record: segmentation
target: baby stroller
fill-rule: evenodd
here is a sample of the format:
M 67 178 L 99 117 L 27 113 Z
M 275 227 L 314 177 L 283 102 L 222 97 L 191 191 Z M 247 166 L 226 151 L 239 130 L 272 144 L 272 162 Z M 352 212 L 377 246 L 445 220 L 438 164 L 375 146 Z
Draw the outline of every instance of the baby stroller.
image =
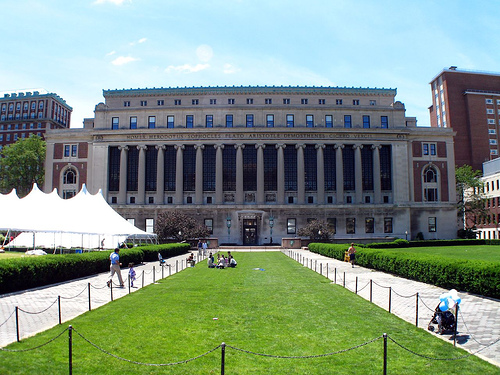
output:
M 437 333 L 442 335 L 446 331 L 453 331 L 454 333 L 456 321 L 455 316 L 450 310 L 442 311 L 439 307 L 439 303 L 436 308 L 432 318 L 429 323 L 428 328 L 431 332 L 435 332 L 435 325 L 437 325 Z

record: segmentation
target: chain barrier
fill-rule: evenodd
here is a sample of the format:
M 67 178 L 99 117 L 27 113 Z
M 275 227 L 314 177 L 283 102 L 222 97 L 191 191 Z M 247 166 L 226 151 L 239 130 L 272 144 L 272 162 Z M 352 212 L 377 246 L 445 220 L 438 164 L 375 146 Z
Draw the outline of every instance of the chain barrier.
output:
M 389 287 L 378 284 L 376 281 L 373 281 L 373 285 L 374 284 L 382 288 L 386 288 L 387 289 L 391 288 L 389 285 Z
M 61 296 L 61 299 L 71 299 L 75 298 L 79 296 L 84 292 L 88 290 L 87 287 L 87 285 L 81 292 L 72 297 L 65 297 Z
M 34 315 L 42 313 L 46 311 L 51 308 L 54 304 L 58 302 L 58 299 L 56 299 L 52 304 L 45 309 L 38 312 L 31 312 L 24 310 L 20 308 L 17 309 L 20 311 L 29 314 Z
M 434 312 L 435 312 L 435 309 L 430 308 L 423 300 L 421 296 L 419 296 L 419 299 L 422 303 L 429 311 Z
M 473 334 L 470 331 L 467 325 L 463 316 L 463 311 L 460 315 L 463 323 L 466 329 L 467 334 L 475 341 L 478 345 L 488 347 L 493 345 L 500 341 L 500 338 L 492 342 L 493 343 L 485 344 L 480 342 L 475 339 Z
M 56 336 L 48 341 L 35 347 L 26 349 L 11 349 L 1 348 L 0 346 L 0 351 L 13 352 L 25 352 L 35 350 L 40 348 L 56 340 L 57 339 L 64 333 L 69 329 L 67 328 L 60 333 Z
M 357 290 L 358 294 L 360 292 L 370 284 L 370 282 L 367 282 L 367 284 L 361 288 Z
M 107 285 L 105 285 L 101 287 L 97 287 L 91 284 L 90 283 L 91 288 L 96 289 L 98 290 L 107 288 Z
M 12 311 L 12 312 L 3 323 L 0 324 L 0 328 L 1 327 L 5 324 L 6 324 L 8 320 L 12 317 L 13 314 L 14 316 L 15 310 Z
M 394 289 L 392 289 L 392 293 L 393 293 L 398 296 L 404 298 L 411 298 L 416 296 L 417 294 L 418 293 L 411 294 L 413 295 L 405 296 L 400 294 L 394 291 Z
M 153 366 L 158 366 L 156 367 L 165 366 L 170 366 L 182 364 L 190 362 L 200 358 L 209 354 L 213 352 L 221 347 L 220 345 L 202 354 L 195 357 L 180 361 L 171 363 L 147 363 L 143 362 L 135 361 L 118 356 L 100 347 L 92 342 L 81 334 L 73 327 L 73 331 L 78 335 L 85 341 L 91 345 L 95 348 L 106 354 L 115 358 L 116 359 L 123 361 L 140 365 Z
M 254 352 L 231 346 L 231 345 L 226 344 L 226 347 L 242 352 L 249 354 L 254 355 L 273 358 L 286 359 L 302 359 L 317 358 L 329 356 L 343 353 L 349 351 L 354 350 L 372 343 L 382 338 L 384 336 L 380 336 L 361 344 L 345 349 L 333 352 L 323 354 L 315 355 L 293 356 L 283 356 L 267 354 Z

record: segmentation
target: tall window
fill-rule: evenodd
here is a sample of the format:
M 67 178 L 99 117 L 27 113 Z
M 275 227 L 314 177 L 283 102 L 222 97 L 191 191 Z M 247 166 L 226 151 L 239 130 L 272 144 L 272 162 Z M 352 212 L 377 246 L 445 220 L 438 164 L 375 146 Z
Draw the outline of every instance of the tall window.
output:
M 333 116 L 331 115 L 325 115 L 325 127 L 328 128 L 333 128 Z
M 363 191 L 370 191 L 374 190 L 374 186 L 373 163 L 373 151 L 370 146 L 366 146 L 361 149 L 362 165 L 362 179 Z
M 137 129 L 137 117 L 135 116 L 131 116 L 130 119 L 130 129 Z
M 206 115 L 206 128 L 213 128 L 213 115 Z
M 243 191 L 257 191 L 257 149 L 251 145 L 247 145 L 243 150 Z
M 186 128 L 193 128 L 194 126 L 194 115 L 186 115 Z
M 313 126 L 314 128 L 314 116 L 312 115 L 306 115 L 306 127 L 312 128 Z
M 177 152 L 174 146 L 166 146 L 164 154 L 164 191 L 176 191 L 176 154 Z
M 139 150 L 135 147 L 130 147 L 127 153 L 127 191 L 137 191 L 138 187 L 138 166 Z
M 336 234 L 336 227 L 337 222 L 336 218 L 327 218 L 327 224 L 328 228 L 332 234 Z
M 146 226 L 145 226 L 147 234 L 148 233 L 154 233 L 154 219 L 150 218 L 147 218 L 145 222 L 146 222 Z
M 316 149 L 314 145 L 306 145 L 304 150 L 304 154 L 305 188 L 306 191 L 317 191 L 317 153 Z
M 228 128 L 232 128 L 233 126 L 233 115 L 231 114 L 227 114 L 226 117 L 226 127 Z
M 109 162 L 108 181 L 108 185 L 109 191 L 119 191 L 120 164 L 120 150 L 116 147 L 109 147 Z
M 347 146 L 342 150 L 343 162 L 344 189 L 344 191 L 354 191 L 356 187 L 355 186 L 355 170 L 354 155 L 354 151 L 352 147 Z
M 392 190 L 392 167 L 391 158 L 392 160 L 391 151 L 391 145 L 383 145 L 380 150 L 380 168 L 381 176 L 380 174 L 381 184 L 381 190 Z
M 267 115 L 266 116 L 266 126 L 269 127 L 274 127 L 274 116 L 273 114 L 269 114 Z
M 156 191 L 157 181 L 157 174 L 156 176 L 157 168 L 157 154 L 158 156 L 157 150 L 153 147 L 147 147 L 145 155 L 146 162 L 145 179 L 145 191 Z
M 274 145 L 267 145 L 264 149 L 264 176 L 265 174 L 264 183 L 264 191 L 277 191 L 277 151 Z
M 325 191 L 332 191 L 336 190 L 336 151 L 333 145 L 326 145 L 324 152 L 324 167 Z
M 363 128 L 370 128 L 370 116 L 368 115 L 363 115 Z
M 63 178 L 63 184 L 76 184 L 77 180 L 76 181 L 77 174 L 76 170 L 72 168 L 68 168 L 64 173 Z
M 119 118 L 117 117 L 112 117 L 112 130 L 116 130 L 119 129 Z
M 365 233 L 374 233 L 374 218 L 372 217 L 369 217 L 365 218 Z
M 149 116 L 148 119 L 148 127 L 149 129 L 153 129 L 156 128 L 156 116 Z
M 351 115 L 344 115 L 344 128 L 352 128 L 351 117 Z
M 346 218 L 346 234 L 355 234 L 355 218 Z
M 391 218 L 384 218 L 384 233 L 393 233 L 393 219 Z
M 284 157 L 285 191 L 297 191 L 297 153 L 295 147 L 291 146 L 284 148 Z
M 287 221 L 287 234 L 295 234 L 296 232 L 296 219 L 294 218 L 288 218 Z
M 424 200 L 430 202 L 438 201 L 438 175 L 436 170 L 434 166 L 429 166 L 424 169 L 423 174 Z
M 246 117 L 246 127 L 253 127 L 254 125 L 254 118 L 253 114 L 247 114 Z
M 205 226 L 208 230 L 211 235 L 213 234 L 213 219 L 211 218 L 206 218 L 208 219 L 204 219 L 204 224 Z
M 210 192 L 215 191 L 216 175 L 216 149 L 213 147 L 206 147 L 203 151 L 203 191 Z
M 225 147 L 223 150 L 223 191 L 236 191 L 236 149 L 233 147 Z
M 388 116 L 381 116 L 381 128 L 388 128 Z
M 195 181 L 196 159 L 196 151 L 194 147 L 190 145 L 186 145 L 183 151 L 183 191 L 195 191 Z
M 174 128 L 175 124 L 174 123 L 174 116 L 172 115 L 168 116 L 167 117 L 167 128 Z
M 287 114 L 286 117 L 286 127 L 294 127 L 294 115 L 292 114 Z
M 429 217 L 428 220 L 428 228 L 429 232 L 436 232 L 437 228 L 437 221 L 436 217 Z

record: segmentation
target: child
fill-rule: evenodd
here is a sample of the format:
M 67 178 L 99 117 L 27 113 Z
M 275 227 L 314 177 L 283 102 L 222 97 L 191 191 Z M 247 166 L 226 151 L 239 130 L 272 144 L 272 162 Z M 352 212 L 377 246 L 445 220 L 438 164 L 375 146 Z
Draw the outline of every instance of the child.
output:
M 136 273 L 133 267 L 134 265 L 133 263 L 129 263 L 129 278 L 131 283 L 131 287 L 135 287 L 134 286 L 133 284 L 136 279 Z

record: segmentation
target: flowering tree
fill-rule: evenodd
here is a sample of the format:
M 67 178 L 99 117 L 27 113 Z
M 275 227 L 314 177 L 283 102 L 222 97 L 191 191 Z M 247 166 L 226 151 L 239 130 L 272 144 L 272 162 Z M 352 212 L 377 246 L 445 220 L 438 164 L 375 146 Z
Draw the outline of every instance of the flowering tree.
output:
M 172 211 L 165 211 L 159 214 L 155 224 L 155 232 L 158 236 L 159 242 L 165 242 L 172 239 L 179 242 L 190 239 L 192 239 L 208 237 L 210 233 L 207 227 L 199 224 L 191 217 L 179 211 L 170 210 Z
M 335 233 L 331 230 L 326 222 L 317 220 L 313 220 L 308 223 L 305 227 L 298 229 L 298 236 L 306 236 L 313 240 L 319 240 L 326 241 L 330 239 Z

